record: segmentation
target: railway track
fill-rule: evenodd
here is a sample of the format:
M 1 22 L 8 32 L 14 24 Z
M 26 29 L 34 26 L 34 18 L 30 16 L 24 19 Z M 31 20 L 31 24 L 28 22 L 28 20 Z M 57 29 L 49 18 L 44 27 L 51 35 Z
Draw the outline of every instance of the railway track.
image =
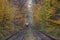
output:
M 18 33 L 4 40 L 57 40 L 54 38 L 40 31 L 37 31 L 37 30 L 29 30 L 29 29 L 28 30 L 22 30 L 21 32 L 18 32 Z M 28 30 L 29 30 L 29 31 Z
M 21 31 L 20 31 L 11 35 L 11 36 L 5 38 L 5 40 L 21 40 L 23 38 L 24 34 L 26 31 L 27 30 L 23 30 Z

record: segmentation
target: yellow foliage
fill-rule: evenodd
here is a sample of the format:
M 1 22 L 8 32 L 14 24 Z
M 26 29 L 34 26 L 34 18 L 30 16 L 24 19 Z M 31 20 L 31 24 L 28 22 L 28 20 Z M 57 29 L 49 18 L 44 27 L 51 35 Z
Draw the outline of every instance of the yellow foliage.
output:
M 60 24 L 60 20 L 54 21 L 55 20 L 51 20 L 53 23 Z

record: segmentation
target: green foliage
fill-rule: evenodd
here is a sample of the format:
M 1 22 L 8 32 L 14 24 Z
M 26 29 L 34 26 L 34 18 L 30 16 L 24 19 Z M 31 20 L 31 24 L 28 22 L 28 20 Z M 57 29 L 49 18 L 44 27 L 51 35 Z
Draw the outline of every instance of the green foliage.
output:
M 1 35 L 2 39 L 18 31 L 20 31 L 23 28 L 23 25 L 25 21 L 25 18 L 24 17 L 25 17 L 25 14 L 23 12 L 21 13 L 21 10 L 18 8 L 16 6 L 18 5 L 15 6 L 13 5 L 13 7 L 12 8 L 8 0 L 0 0 L 0 35 Z M 18 20 L 19 23 L 18 24 L 19 24 L 19 26 L 16 26 L 14 25 L 13 20 L 14 20 L 14 16 L 15 18 L 19 18 L 15 20 Z M 15 13 L 17 13 L 19 16 L 15 16 L 16 15 Z M 18 9 L 19 13 L 17 12 Z M 23 11 L 23 8 L 22 11 Z M 20 13 L 20 14 L 19 13 Z
M 59 18 L 60 18 L 60 14 L 59 13 L 60 13 L 60 10 L 58 10 L 59 11 L 59 13 L 58 12 L 56 12 L 57 8 L 59 9 L 60 6 L 59 5 L 60 2 L 57 2 L 57 0 L 56 1 L 55 0 L 45 0 L 42 2 L 42 5 L 40 5 L 38 8 L 39 10 L 38 10 L 36 15 L 38 15 L 39 14 L 39 19 L 40 19 L 40 21 L 37 20 L 38 18 L 37 18 L 34 20 L 35 26 L 38 27 L 38 29 L 42 30 L 43 32 L 45 32 L 55 37 L 58 38 L 60 37 L 60 33 L 59 30 L 60 30 L 60 19 Z M 50 4 L 52 4 L 52 6 Z M 54 18 L 56 19 L 54 20 Z M 56 20 L 57 18 L 58 20 Z M 37 4 L 36 5 L 37 5 Z M 36 6 L 37 7 L 37 6 Z M 36 20 L 36 21 L 35 20 Z

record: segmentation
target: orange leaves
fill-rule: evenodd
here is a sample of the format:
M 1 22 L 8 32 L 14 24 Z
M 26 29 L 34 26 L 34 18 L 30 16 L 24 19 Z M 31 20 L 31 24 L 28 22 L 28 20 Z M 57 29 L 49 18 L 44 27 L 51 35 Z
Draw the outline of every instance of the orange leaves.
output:
M 54 21 L 55 20 L 50 20 L 54 23 L 60 24 L 60 20 Z

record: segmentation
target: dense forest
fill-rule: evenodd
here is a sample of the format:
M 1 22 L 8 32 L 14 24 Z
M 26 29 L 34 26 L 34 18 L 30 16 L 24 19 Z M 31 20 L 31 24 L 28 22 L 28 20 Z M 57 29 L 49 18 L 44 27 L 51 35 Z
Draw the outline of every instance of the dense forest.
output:
M 21 30 L 22 28 L 23 30 L 25 19 L 25 14 L 26 13 L 22 12 L 22 9 L 24 12 L 24 9 L 22 7 L 24 7 L 22 2 L 19 2 L 15 0 L 0 0 L 0 40 L 1 40 L 9 35 L 13 34 Z M 17 3 L 18 3 L 18 4 L 17 5 Z M 21 6 L 20 5 L 21 3 Z
M 34 19 L 33 23 L 36 28 L 37 26 L 37 29 L 42 30 L 42 31 L 51 35 L 57 38 L 60 38 L 60 31 L 59 33 L 60 27 L 60 1 L 58 0 L 45 0 L 41 1 L 35 4 L 33 10 L 33 21 Z
M 37 28 L 38 30 L 42 30 L 42 31 L 51 35 L 57 38 L 60 38 L 60 0 L 34 0 L 33 2 L 32 13 L 33 19 L 32 17 L 33 21 L 33 23 L 32 21 L 33 26 Z M 19 31 L 24 28 L 24 24 L 26 20 L 27 7 L 26 9 L 27 6 L 26 1 L 28 0 L 0 0 L 0 39 L 2 39 L 6 37 L 10 34 L 11 36 L 11 34 L 16 32 Z

